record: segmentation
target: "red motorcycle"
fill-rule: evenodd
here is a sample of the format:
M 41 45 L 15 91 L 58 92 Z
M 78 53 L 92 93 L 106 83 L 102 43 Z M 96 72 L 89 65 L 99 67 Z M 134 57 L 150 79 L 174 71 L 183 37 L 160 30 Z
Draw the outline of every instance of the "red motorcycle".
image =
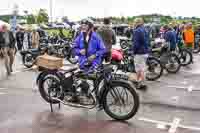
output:
M 122 50 L 113 49 L 112 52 L 112 57 L 111 64 L 116 65 L 117 67 L 116 71 L 119 70 L 121 70 L 123 72 L 127 72 L 136 73 L 135 68 L 134 59 L 134 55 L 128 49 Z M 147 59 L 146 63 L 147 67 L 146 78 L 151 81 L 154 81 L 160 78 L 163 72 L 163 68 L 161 64 L 160 60 L 155 57 L 151 56 L 150 55 Z

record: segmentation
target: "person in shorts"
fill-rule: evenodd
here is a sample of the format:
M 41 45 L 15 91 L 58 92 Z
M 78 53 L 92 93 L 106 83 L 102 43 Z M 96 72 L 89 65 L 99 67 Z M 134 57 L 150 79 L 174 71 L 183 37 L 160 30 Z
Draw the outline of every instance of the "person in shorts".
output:
M 149 46 L 149 38 L 148 34 L 145 29 L 144 26 L 144 22 L 142 18 L 136 18 L 135 21 L 135 29 L 133 29 L 133 49 L 135 65 L 136 75 L 137 78 L 136 79 L 138 83 L 138 85 L 137 89 L 146 89 L 147 87 L 148 86 L 144 85 L 145 78 L 146 62 L 148 56 Z

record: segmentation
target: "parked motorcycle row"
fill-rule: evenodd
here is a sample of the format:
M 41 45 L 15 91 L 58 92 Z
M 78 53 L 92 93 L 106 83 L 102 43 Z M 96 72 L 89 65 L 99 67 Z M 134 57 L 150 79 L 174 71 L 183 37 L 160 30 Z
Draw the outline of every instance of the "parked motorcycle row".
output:
M 139 108 L 140 103 L 138 94 L 134 86 L 134 81 L 130 82 L 132 83 L 127 82 L 130 78 L 125 74 L 128 72 L 133 73 L 135 72 L 134 61 L 134 54 L 130 50 L 132 44 L 130 40 L 125 40 L 120 44 L 122 49 L 119 50 L 115 49 L 112 50 L 112 57 L 111 64 L 104 64 L 96 69 L 94 73 L 88 73 L 81 71 L 78 67 L 71 68 L 67 68 L 63 67 L 58 69 L 53 69 L 43 68 L 40 72 L 37 78 L 36 82 L 40 93 L 43 99 L 50 104 L 52 112 L 53 110 L 52 105 L 61 103 L 72 107 L 80 108 L 93 109 L 98 107 L 98 109 L 102 109 L 112 118 L 118 120 L 127 120 L 133 117 L 137 112 Z M 151 51 L 147 59 L 147 71 L 146 78 L 151 81 L 154 81 L 160 78 L 165 70 L 169 73 L 177 73 L 180 69 L 180 68 L 188 65 L 192 63 L 193 59 L 192 53 L 186 49 L 178 47 L 175 51 L 170 51 L 170 45 L 166 43 L 160 39 L 155 39 L 151 44 Z M 46 53 L 50 55 L 67 59 L 70 63 L 75 64 L 77 63 L 77 59 L 73 52 L 73 44 L 71 40 L 67 39 L 57 40 L 55 44 L 52 43 L 51 39 L 41 41 L 41 46 L 37 49 L 31 49 L 21 52 L 23 58 L 23 62 L 26 67 L 32 67 L 35 63 L 37 57 Z M 119 75 L 118 71 L 123 71 Z M 86 66 L 89 64 L 85 64 Z
M 163 40 L 158 38 L 151 42 L 151 44 L 150 53 L 148 58 L 147 59 L 147 71 L 146 78 L 151 81 L 159 79 L 163 74 L 164 69 L 165 70 L 169 73 L 177 73 L 180 69 L 182 67 L 190 65 L 192 62 L 193 64 L 193 57 L 192 52 L 186 49 L 181 47 L 178 45 L 175 51 L 171 51 L 170 49 L 170 45 Z M 120 69 L 123 68 L 123 71 L 128 72 L 135 72 L 134 67 L 134 56 L 130 57 L 130 55 L 128 55 L 128 52 L 130 48 L 132 45 L 130 40 L 122 40 L 120 44 L 123 50 L 119 52 L 123 53 L 123 58 L 120 60 L 117 60 L 121 63 L 119 63 Z M 121 61 L 122 60 L 124 62 L 122 66 Z
M 58 57 L 67 59 L 70 63 L 74 64 L 78 63 L 76 62 L 78 61 L 73 52 L 72 43 L 73 42 L 69 39 L 56 39 L 55 41 L 55 38 L 50 38 L 46 39 L 42 39 L 40 40 L 40 44 L 39 48 L 35 49 L 30 49 L 24 50 L 20 52 L 22 56 L 22 61 L 25 67 L 30 68 L 34 65 L 35 65 L 37 57 L 46 53 L 46 54 Z

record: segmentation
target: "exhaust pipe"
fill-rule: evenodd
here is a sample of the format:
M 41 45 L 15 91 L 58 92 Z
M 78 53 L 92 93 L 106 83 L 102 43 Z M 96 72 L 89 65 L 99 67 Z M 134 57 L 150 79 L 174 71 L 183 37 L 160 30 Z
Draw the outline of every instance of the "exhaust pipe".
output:
M 91 107 L 90 107 L 78 104 L 68 103 L 64 102 L 61 100 L 57 98 L 52 98 L 54 97 L 50 98 L 53 100 L 57 100 L 58 101 L 64 105 L 65 105 L 73 107 L 80 108 L 92 109 L 96 107 L 96 101 L 93 107 L 92 105 Z

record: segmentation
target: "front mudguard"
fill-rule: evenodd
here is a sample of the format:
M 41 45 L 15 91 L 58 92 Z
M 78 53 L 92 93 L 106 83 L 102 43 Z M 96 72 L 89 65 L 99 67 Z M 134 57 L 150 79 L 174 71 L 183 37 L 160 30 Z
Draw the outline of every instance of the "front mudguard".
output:
M 107 89 L 112 89 L 108 87 L 111 86 L 115 84 L 116 83 L 120 83 L 122 86 L 125 85 L 123 86 L 127 85 L 132 88 L 137 92 L 134 86 L 132 85 L 128 82 L 122 79 L 123 80 L 112 80 L 106 85 L 105 83 L 103 86 L 99 91 L 98 95 L 97 95 L 99 102 L 99 104 L 103 104 L 103 100 L 104 96 L 103 98 L 105 92 L 106 92 Z
M 24 51 L 20 51 L 20 54 L 23 56 L 28 53 L 30 52 L 26 50 L 22 50 Z

